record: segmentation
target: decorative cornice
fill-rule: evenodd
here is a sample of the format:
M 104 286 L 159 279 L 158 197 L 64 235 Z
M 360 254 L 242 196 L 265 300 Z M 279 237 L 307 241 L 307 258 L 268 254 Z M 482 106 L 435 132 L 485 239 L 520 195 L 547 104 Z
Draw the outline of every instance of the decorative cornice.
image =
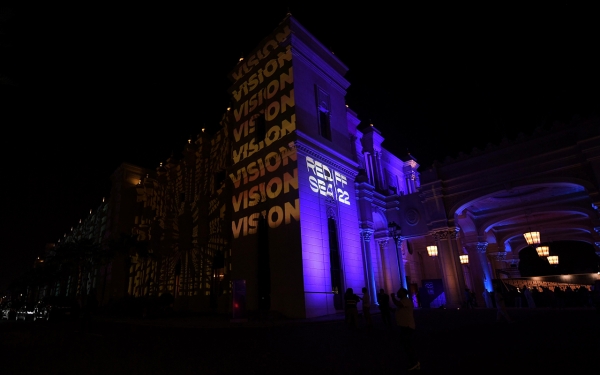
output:
M 377 242 L 381 250 L 383 250 L 387 245 L 389 241 L 389 238 L 383 238 L 381 239 L 377 239 Z
M 377 204 L 372 202 L 371 206 L 372 208 L 382 212 L 385 213 L 387 211 L 386 207 L 383 207 Z
M 456 227 L 452 228 L 446 228 L 440 229 L 433 231 L 432 235 L 436 241 L 450 238 L 451 239 L 456 239 L 460 230 L 460 228 Z
M 373 226 L 373 222 L 368 220 L 364 220 L 359 222 L 359 230 L 362 231 L 369 231 L 374 232 Z
M 296 141 L 295 145 L 297 153 L 305 156 L 309 156 L 318 160 L 321 162 L 330 166 L 352 178 L 354 180 L 358 174 L 357 170 L 349 168 L 347 166 L 340 163 L 334 160 L 330 157 L 326 155 L 303 143 Z

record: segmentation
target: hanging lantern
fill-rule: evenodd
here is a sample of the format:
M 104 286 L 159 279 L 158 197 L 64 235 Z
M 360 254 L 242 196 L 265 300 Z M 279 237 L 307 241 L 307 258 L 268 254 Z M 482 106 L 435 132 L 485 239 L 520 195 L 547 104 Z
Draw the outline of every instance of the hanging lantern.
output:
M 438 251 L 437 246 L 427 246 L 427 251 L 429 256 L 432 257 L 436 257 L 438 255 Z
M 536 251 L 539 257 L 545 257 L 549 256 L 549 246 L 538 246 L 540 247 L 536 247 Z
M 523 234 L 524 237 L 527 242 L 528 245 L 539 244 L 540 242 L 540 232 L 528 232 Z

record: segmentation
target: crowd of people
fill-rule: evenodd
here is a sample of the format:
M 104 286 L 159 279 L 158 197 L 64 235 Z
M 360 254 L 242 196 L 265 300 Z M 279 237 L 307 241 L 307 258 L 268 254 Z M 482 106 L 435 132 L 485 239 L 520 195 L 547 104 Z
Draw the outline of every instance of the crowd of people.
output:
M 390 297 L 394 307 L 394 314 L 398 335 L 399 346 L 404 352 L 409 364 L 407 371 L 419 370 L 420 366 L 414 342 L 415 340 L 415 331 L 416 327 L 414 317 L 414 305 L 407 289 L 401 288 L 395 293 L 387 294 L 384 289 L 380 289 L 376 296 L 383 323 L 388 327 L 393 327 L 391 318 L 392 312 Z M 365 327 L 368 329 L 373 329 L 373 323 L 371 315 L 371 298 L 367 287 L 362 287 L 362 298 L 354 293 L 353 288 L 348 288 L 344 296 L 346 317 L 346 323 L 349 328 L 354 330 L 359 328 L 359 321 L 358 304 L 362 302 L 362 311 Z
M 344 296 L 346 325 L 351 329 L 356 330 L 362 325 L 368 329 L 373 329 L 372 308 L 375 302 L 381 314 L 381 321 L 383 325 L 398 332 L 399 348 L 404 351 L 409 362 L 409 371 L 421 369 L 414 343 L 414 339 L 416 326 L 413 314 L 415 303 L 406 288 L 401 288 L 395 293 L 387 294 L 384 289 L 379 289 L 374 299 L 370 297 L 368 287 L 363 287 L 361 296 L 355 294 L 353 288 L 348 288 Z M 553 290 L 543 287 L 533 287 L 525 286 L 521 288 L 499 284 L 495 286 L 492 292 L 484 291 L 483 295 L 485 302 L 484 307 L 493 307 L 497 310 L 496 319 L 499 322 L 513 323 L 507 307 L 526 308 L 533 308 L 550 307 L 555 308 L 578 307 L 595 307 L 600 311 L 600 292 L 583 287 L 575 289 L 568 287 L 564 290 L 558 287 Z M 464 288 L 464 308 L 475 308 L 479 306 L 473 292 L 469 288 Z M 363 323 L 360 322 L 359 305 L 363 305 L 361 310 Z
M 583 286 L 574 289 L 569 286 L 563 289 L 557 286 L 553 288 L 543 287 L 532 287 L 524 286 L 523 288 L 511 287 L 505 292 L 507 300 L 507 306 L 521 308 L 536 308 L 540 307 L 561 308 L 586 307 L 594 307 L 597 302 L 593 299 L 597 298 L 594 292 Z
M 401 288 L 395 293 L 387 294 L 384 289 L 380 289 L 373 300 L 370 295 L 367 287 L 362 287 L 362 296 L 355 294 L 352 288 L 348 288 L 344 296 L 346 319 L 346 323 L 349 328 L 355 330 L 361 327 L 359 309 L 359 305 L 361 305 L 362 318 L 367 329 L 373 329 L 372 312 L 372 307 L 375 302 L 381 314 L 381 321 L 383 325 L 397 331 L 398 335 L 399 346 L 405 353 L 410 364 L 408 370 L 420 370 L 420 364 L 414 344 L 414 339 L 416 326 L 413 314 L 415 303 L 405 288 Z M 529 308 L 551 307 L 555 308 L 578 307 L 596 307 L 600 310 L 600 293 L 583 287 L 572 289 L 568 287 L 564 290 L 558 287 L 553 290 L 542 287 L 518 287 L 497 285 L 493 292 L 484 291 L 485 307 L 493 307 L 497 309 L 496 321 L 501 322 L 513 323 L 506 307 Z M 478 307 L 475 295 L 469 288 L 464 289 L 465 307 L 470 308 Z

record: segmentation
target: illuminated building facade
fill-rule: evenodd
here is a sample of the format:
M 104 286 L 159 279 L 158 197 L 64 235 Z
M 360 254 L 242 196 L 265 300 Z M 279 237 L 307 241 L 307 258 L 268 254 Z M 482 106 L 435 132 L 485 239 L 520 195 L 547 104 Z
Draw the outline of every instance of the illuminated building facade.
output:
M 383 138 L 373 125 L 357 131 L 360 121 L 344 102 L 349 83 L 344 77 L 348 68 L 290 16 L 245 59 L 240 61 L 230 74 L 232 105 L 223 116 L 220 131 L 211 138 L 201 133 L 196 140 L 189 140 L 181 160 L 169 159 L 154 172 L 125 164 L 114 174 L 110 203 L 111 221 L 107 239 L 119 233 L 131 233 L 148 248 L 144 253 L 136 250 L 118 266 L 112 265 L 110 292 L 103 299 L 172 293 L 181 308 L 235 310 L 234 294 L 242 288 L 247 311 L 276 311 L 290 317 L 319 316 L 343 310 L 343 292 L 350 287 L 357 291 L 367 284 L 373 296 L 381 286 L 390 291 L 400 285 L 395 248 L 387 239 L 388 198 L 418 192 L 418 164 L 410 157 L 404 162 L 381 147 Z M 127 269 L 122 277 L 114 270 Z
M 181 160 L 170 158 L 153 171 L 124 163 L 112 176 L 113 188 L 108 202 L 102 244 L 120 249 L 115 259 L 98 273 L 97 288 L 102 303 L 128 296 L 141 297 L 172 293 L 176 308 L 203 311 L 233 312 L 233 316 L 244 316 L 245 311 L 273 311 L 295 319 L 332 314 L 343 310 L 343 292 L 352 287 L 356 293 L 366 286 L 373 297 L 381 287 L 390 293 L 405 285 L 417 305 L 425 307 L 460 307 L 465 303 L 464 288 L 473 289 L 481 307 L 485 305 L 481 292 L 492 291 L 492 281 L 507 273 L 498 273 L 518 261 L 518 252 L 526 246 L 521 235 L 529 225 L 535 225 L 556 236 L 600 245 L 599 195 L 600 167 L 600 141 L 597 123 L 578 123 L 537 138 L 523 139 L 439 164 L 421 173 L 415 157 L 394 155 L 383 147 L 385 138 L 373 124 L 363 125 L 345 102 L 347 67 L 290 15 L 230 72 L 232 105 L 223 115 L 219 132 L 209 136 L 203 132 L 186 143 Z M 427 246 L 436 246 L 437 256 L 428 256 Z M 390 231 L 391 223 L 398 225 L 395 237 Z M 127 245 L 127 235 L 137 240 Z

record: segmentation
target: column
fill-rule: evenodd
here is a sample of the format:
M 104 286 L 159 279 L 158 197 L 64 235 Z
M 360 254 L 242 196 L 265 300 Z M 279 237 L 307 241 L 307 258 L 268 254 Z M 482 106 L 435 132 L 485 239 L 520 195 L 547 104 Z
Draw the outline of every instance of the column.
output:
M 373 163 L 373 158 L 371 154 L 369 153 L 365 153 L 365 165 L 369 183 L 373 186 L 376 186 L 375 181 Z
M 381 262 L 381 267 L 382 273 L 380 281 L 381 283 L 381 287 L 385 289 L 388 292 L 392 291 L 391 282 L 388 284 L 386 281 L 391 279 L 390 275 L 388 275 L 388 264 L 392 264 L 388 262 L 388 258 L 386 255 L 386 251 L 389 240 L 387 237 L 383 239 L 378 239 L 377 242 L 379 247 Z
M 373 231 L 372 229 L 361 229 L 361 234 L 363 253 L 363 259 L 365 279 L 365 285 L 369 291 L 372 300 L 376 299 L 375 285 L 374 274 L 372 266 L 372 260 L 370 248 L 370 239 L 372 235 Z
M 493 291 L 492 278 L 493 280 L 492 271 L 487 260 L 486 254 L 487 250 L 488 242 L 479 242 L 476 244 L 477 248 L 477 253 L 480 266 L 481 266 L 483 283 L 485 290 L 489 292 Z
M 458 255 L 456 240 L 456 236 L 458 228 L 451 229 L 436 231 L 433 235 L 438 245 L 438 254 L 441 266 L 447 307 L 454 308 L 460 308 L 464 299 L 464 278 Z
M 378 180 L 375 186 L 380 189 L 384 189 L 386 187 L 385 184 L 385 178 L 383 173 L 383 169 L 381 163 L 381 151 L 377 151 L 375 152 L 376 172 L 377 178 Z
M 599 235 L 600 233 L 600 227 L 594 227 L 594 229 Z M 600 242 L 595 242 L 594 245 L 600 250 Z M 600 257 L 600 251 L 597 251 L 596 250 L 596 254 Z M 597 207 L 596 208 L 597 210 Z
M 402 250 L 402 244 L 405 239 L 405 237 L 400 237 L 397 245 L 400 258 L 400 266 L 401 283 L 404 288 L 408 290 L 407 280 L 406 267 L 407 259 L 404 258 L 404 253 Z
M 473 290 L 478 300 L 480 300 L 480 297 L 484 299 L 486 303 L 485 304 L 481 303 L 478 305 L 491 307 L 487 305 L 488 300 L 486 297 L 485 293 L 492 291 L 492 272 L 488 262 L 486 253 L 488 245 L 488 242 L 478 242 L 476 243 L 470 243 L 466 245 L 466 247 L 469 253 L 471 269 L 473 272 Z

